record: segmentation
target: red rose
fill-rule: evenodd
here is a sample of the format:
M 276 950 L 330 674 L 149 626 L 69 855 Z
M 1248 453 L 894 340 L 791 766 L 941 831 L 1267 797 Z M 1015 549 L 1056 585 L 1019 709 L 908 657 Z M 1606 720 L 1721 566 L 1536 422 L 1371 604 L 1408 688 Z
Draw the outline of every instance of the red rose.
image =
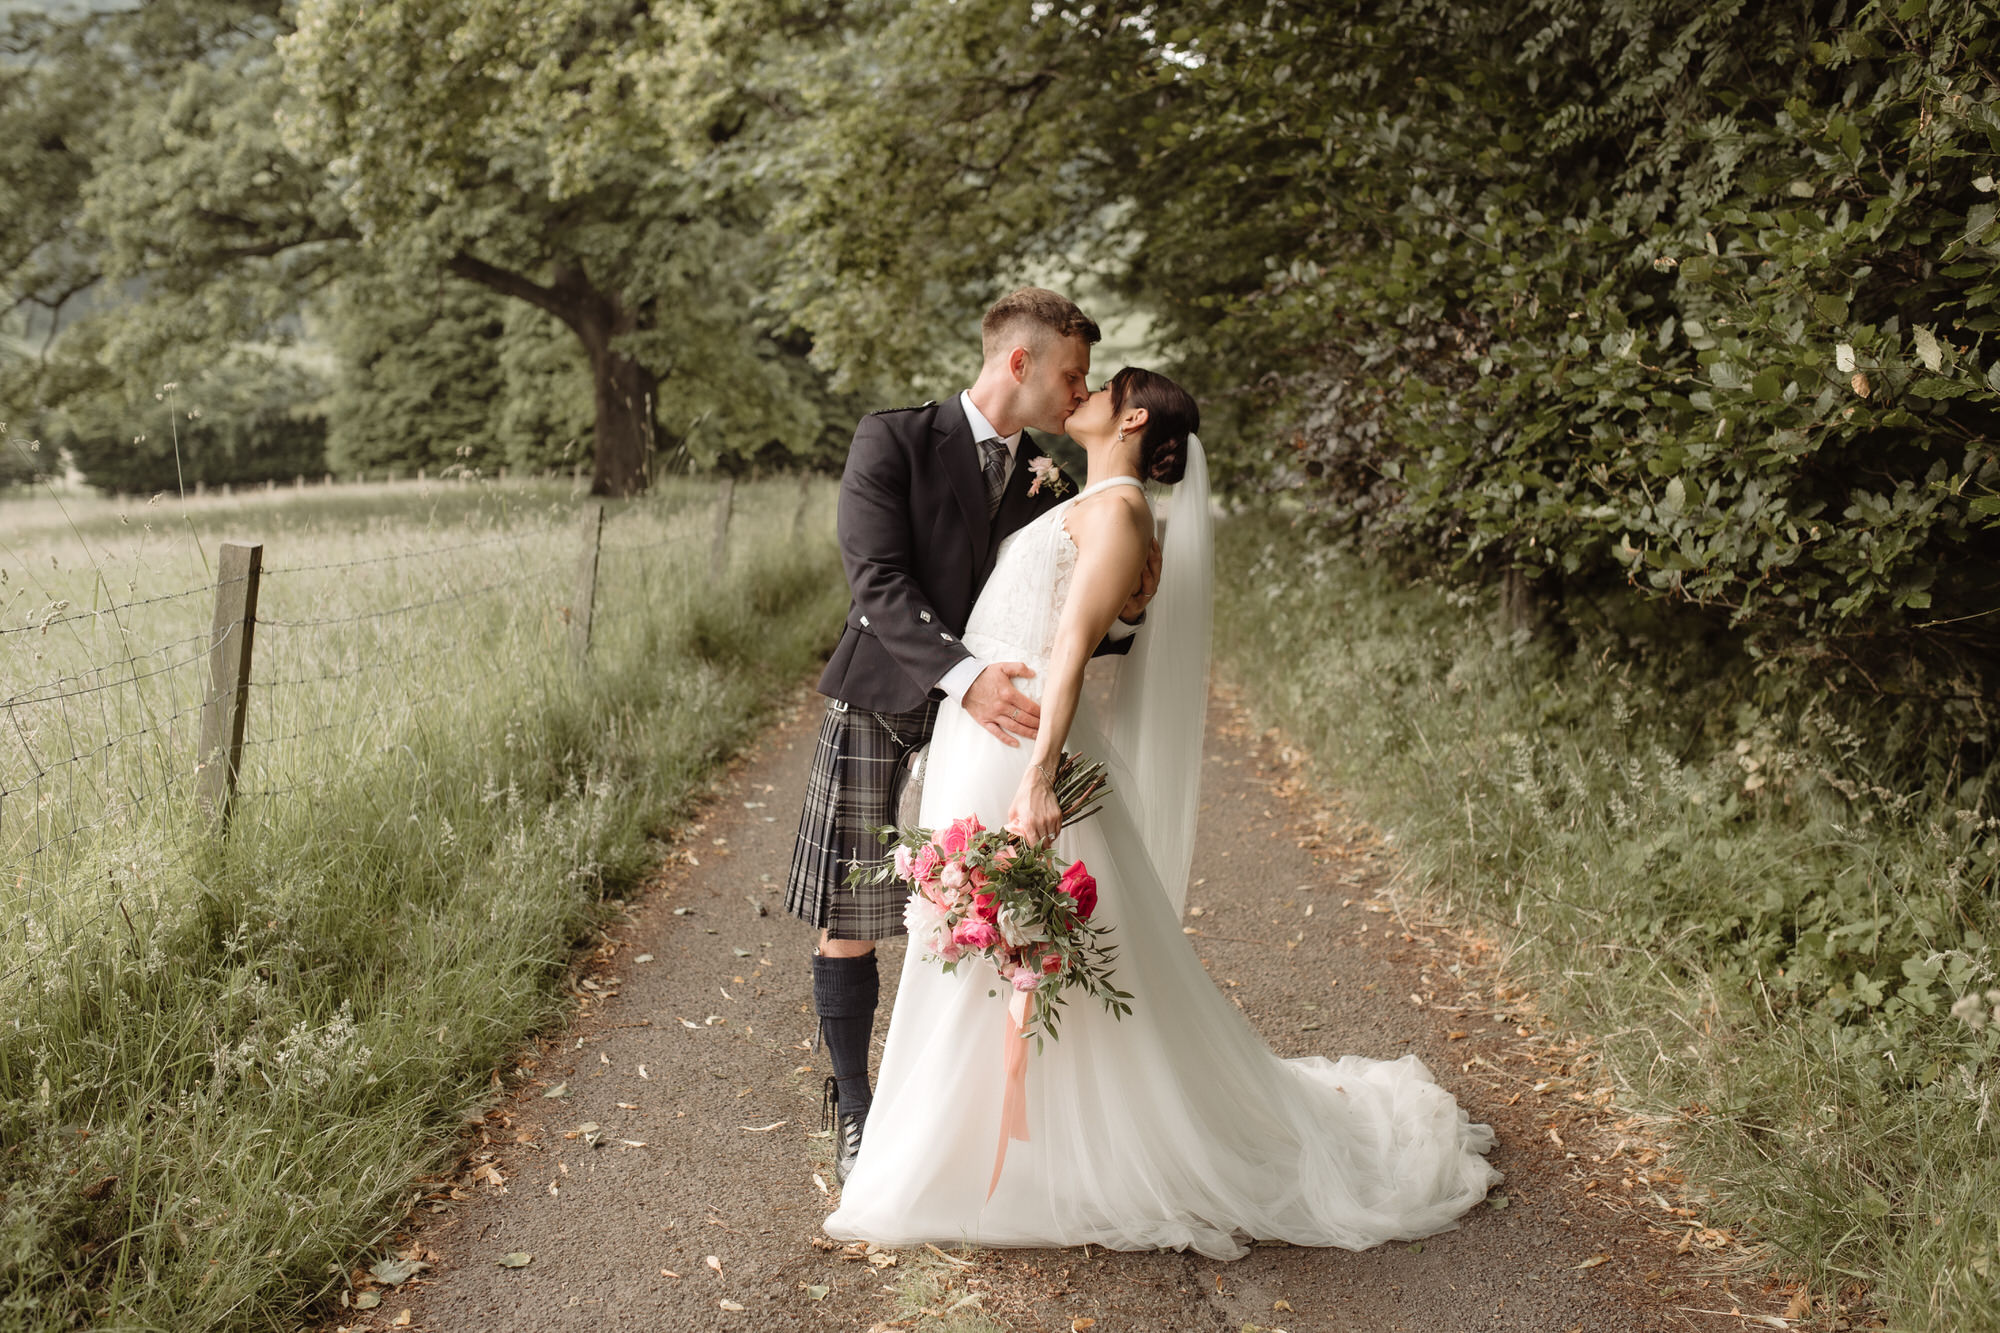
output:
M 987 922 L 995 921 L 998 914 L 997 894 L 989 892 L 980 892 L 973 895 L 973 909 L 977 916 Z
M 976 816 L 968 816 L 953 822 L 938 842 L 944 852 L 950 856 L 958 856 L 966 851 L 974 835 L 984 830 Z
M 1059 887 L 1060 891 L 1070 896 L 1076 902 L 1078 918 L 1088 920 L 1093 913 L 1097 902 L 1096 881 L 1089 874 L 1083 862 L 1079 860 L 1071 863 L 1064 871 Z

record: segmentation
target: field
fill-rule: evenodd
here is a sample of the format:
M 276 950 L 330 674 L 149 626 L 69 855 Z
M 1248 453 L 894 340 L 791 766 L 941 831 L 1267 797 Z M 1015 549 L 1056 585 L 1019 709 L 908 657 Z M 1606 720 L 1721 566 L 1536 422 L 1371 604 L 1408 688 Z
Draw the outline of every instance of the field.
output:
M 563 1010 L 560 982 L 574 947 L 640 877 L 712 766 L 748 736 L 774 693 L 800 679 L 837 629 L 846 596 L 832 542 L 831 484 L 784 479 L 736 486 L 726 561 L 712 566 L 717 483 L 666 482 L 643 500 L 610 507 L 604 522 L 588 661 L 573 655 L 581 507 L 566 485 L 448 483 L 333 487 L 192 500 L 0 499 L 0 997 L 10 1021 L 0 1028 L 0 1328 L 267 1328 L 298 1317 L 390 1223 L 507 1053 Z M 264 543 L 240 790 L 225 834 L 197 802 L 195 763 L 220 542 Z

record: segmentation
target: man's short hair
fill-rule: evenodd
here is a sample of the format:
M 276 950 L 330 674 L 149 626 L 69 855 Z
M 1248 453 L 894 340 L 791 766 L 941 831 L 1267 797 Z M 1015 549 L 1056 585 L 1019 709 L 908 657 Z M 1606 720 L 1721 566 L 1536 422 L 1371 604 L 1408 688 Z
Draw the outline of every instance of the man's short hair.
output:
M 982 355 L 990 359 L 1010 345 L 1022 345 L 1039 354 L 1051 338 L 1080 337 L 1088 347 L 1101 339 L 1100 327 L 1068 299 L 1055 292 L 1037 287 L 1022 287 L 1002 297 L 989 308 L 982 319 Z

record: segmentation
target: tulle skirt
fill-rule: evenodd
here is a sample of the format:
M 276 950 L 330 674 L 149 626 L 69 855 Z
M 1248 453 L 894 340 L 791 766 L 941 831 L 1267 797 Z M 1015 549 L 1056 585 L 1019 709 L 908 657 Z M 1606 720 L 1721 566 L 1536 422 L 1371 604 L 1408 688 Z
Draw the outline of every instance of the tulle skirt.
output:
M 1115 986 L 1132 994 L 1132 1013 L 1120 1020 L 1080 995 L 1066 1001 L 1058 1037 L 1027 1057 L 1028 1140 L 1011 1142 L 997 1187 L 988 1198 L 1001 1126 L 1007 989 L 989 964 L 962 965 L 950 976 L 913 947 L 906 956 L 863 1148 L 824 1231 L 831 1237 L 901 1246 L 919 1243 L 1062 1247 L 1088 1243 L 1112 1249 L 1190 1248 L 1216 1258 L 1237 1258 L 1255 1238 L 1357 1250 L 1449 1229 L 1501 1176 L 1485 1159 L 1494 1134 L 1469 1119 L 1417 1058 L 1278 1059 L 1207 976 L 1164 895 L 1126 809 L 1115 792 L 1099 814 L 1063 832 L 1056 847 L 1063 860 L 1082 859 L 1099 882 L 1098 922 L 1114 926 Z M 929 828 L 973 812 L 989 827 L 1000 827 L 1030 753 L 992 740 L 961 708 L 946 707 L 934 734 L 921 820 Z

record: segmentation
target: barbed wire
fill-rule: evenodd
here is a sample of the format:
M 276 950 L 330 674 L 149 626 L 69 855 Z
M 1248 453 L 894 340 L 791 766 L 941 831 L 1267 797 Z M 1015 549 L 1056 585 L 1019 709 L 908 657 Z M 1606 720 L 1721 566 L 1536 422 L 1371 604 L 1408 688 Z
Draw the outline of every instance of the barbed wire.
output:
M 50 850 L 73 841 L 84 833 L 108 826 L 117 815 L 138 809 L 146 803 L 193 777 L 196 770 L 191 766 L 185 769 L 163 765 L 164 778 L 138 795 L 105 809 L 94 819 L 73 825 L 63 833 L 46 839 L 28 852 L 13 854 L 22 861 L 32 862 Z M 13 793 L 0 793 L 1 799 Z
M 657 541 L 642 543 L 600 543 L 599 552 L 622 554 L 648 551 L 671 545 L 695 545 L 699 539 L 698 534 L 681 534 L 663 538 Z
M 549 577 L 558 571 L 545 570 L 513 578 L 499 580 L 445 596 L 389 608 L 343 616 L 297 619 L 286 619 L 257 617 L 256 624 L 275 628 L 313 627 L 380 619 L 462 600 L 501 588 L 518 585 Z
M 103 608 L 80 611 L 72 615 L 55 616 L 48 620 L 22 626 L 0 627 L 0 637 L 33 633 L 46 634 L 50 628 L 79 621 L 100 619 L 128 610 L 212 592 L 247 579 L 246 575 L 203 585 L 178 592 L 140 599 Z M 58 599 L 51 607 L 65 607 L 70 604 L 67 599 Z
M 174 641 L 157 648 L 32 687 L 28 691 L 0 700 L 0 708 L 28 707 L 58 702 L 136 684 L 140 681 L 156 677 L 200 661 L 209 655 L 213 648 L 227 642 L 239 625 L 233 621 L 222 636 L 211 641 L 209 633 Z M 64 692 L 44 695 L 35 692 L 77 682 L 121 666 L 133 665 L 155 654 L 186 647 L 191 644 L 203 645 L 196 653 L 153 670 Z
M 446 691 L 435 690 L 409 699 L 388 700 L 366 713 L 345 715 L 320 725 L 276 736 L 254 737 L 246 736 L 243 742 L 244 752 L 263 747 L 282 744 L 374 719 L 395 708 L 408 709 L 442 696 Z
M 74 752 L 66 758 L 44 762 L 28 748 L 24 737 L 21 751 L 39 770 L 20 785 L 0 788 L 0 799 L 26 791 L 29 786 L 43 782 L 52 774 L 98 757 L 131 740 L 159 731 L 169 723 L 202 711 L 206 702 L 195 704 L 154 720 L 146 726 L 111 737 L 93 749 Z
M 461 651 L 461 644 L 447 643 L 440 646 L 392 659 L 363 663 L 351 668 L 321 673 L 314 675 L 265 680 L 253 679 L 250 686 L 255 690 L 300 686 L 349 679 L 375 672 L 455 654 Z
M 344 569 L 433 555 L 438 555 L 509 542 L 517 546 L 525 545 L 522 534 L 504 534 L 468 542 L 438 547 L 429 547 L 348 561 L 268 567 L 262 572 L 268 576 L 327 570 Z

